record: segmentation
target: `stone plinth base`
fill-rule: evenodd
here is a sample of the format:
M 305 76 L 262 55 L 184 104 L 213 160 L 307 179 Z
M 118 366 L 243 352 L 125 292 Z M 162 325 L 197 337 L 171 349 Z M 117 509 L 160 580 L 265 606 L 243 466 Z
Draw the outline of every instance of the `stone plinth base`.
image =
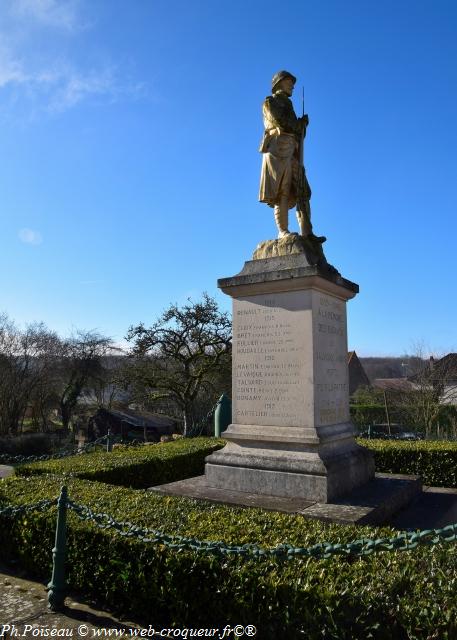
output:
M 329 502 L 368 482 L 374 475 L 373 453 L 356 444 L 349 412 L 349 395 L 346 304 L 358 291 L 357 285 L 345 279 L 332 267 L 326 264 L 310 265 L 301 238 L 293 236 L 282 241 L 274 241 L 272 246 L 283 250 L 288 242 L 295 253 L 248 261 L 239 275 L 219 280 L 220 289 L 233 298 L 232 423 L 224 433 L 228 446 L 206 458 L 205 476 L 207 485 L 218 489 L 320 502 Z
M 410 504 L 421 500 L 421 483 L 418 477 L 392 474 L 376 474 L 374 478 L 363 486 L 353 490 L 340 499 L 325 503 L 315 502 L 294 496 L 283 497 L 210 487 L 205 476 L 200 476 L 168 484 L 152 487 L 148 490 L 164 495 L 172 495 L 206 500 L 214 502 L 247 507 L 254 507 L 283 512 L 300 514 L 307 518 L 342 524 L 378 525 L 391 523 L 397 513 L 407 508 Z M 404 526 L 408 526 L 408 519 L 403 518 Z
M 230 490 L 274 496 L 287 496 L 320 502 L 328 502 L 369 481 L 374 476 L 374 464 L 371 452 L 355 443 L 352 424 L 333 425 L 332 439 L 326 442 L 325 438 L 298 436 L 301 430 L 288 428 L 285 434 L 279 428 L 262 427 L 262 434 L 256 435 L 255 426 L 232 424 L 223 435 L 229 441 L 225 448 L 212 454 L 206 459 L 205 472 L 207 485 Z M 277 439 L 271 442 L 272 436 Z

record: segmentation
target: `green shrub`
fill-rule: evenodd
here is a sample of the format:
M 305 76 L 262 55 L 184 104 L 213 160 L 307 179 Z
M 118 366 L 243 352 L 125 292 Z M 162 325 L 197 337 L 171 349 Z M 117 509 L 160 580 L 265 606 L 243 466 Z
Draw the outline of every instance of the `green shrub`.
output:
M 52 473 L 57 475 L 74 476 L 81 478 L 134 488 L 145 488 L 202 474 L 204 470 L 204 459 L 212 452 L 224 446 L 225 442 L 219 439 L 202 437 L 190 439 L 185 438 L 153 445 L 133 447 L 121 446 L 114 448 L 112 452 L 98 451 L 59 459 L 21 465 L 16 468 L 16 476 L 33 476 Z
M 66 476 L 73 476 L 85 479 L 134 488 L 145 488 L 202 474 L 204 470 L 204 460 L 207 455 L 224 445 L 223 439 L 205 438 L 201 437 L 193 439 L 180 439 L 173 442 L 137 447 L 119 447 L 110 452 L 100 451 L 60 459 L 21 465 L 16 468 L 16 474 L 22 476 L 39 475 L 51 473 Z M 424 484 L 431 486 L 457 487 L 457 442 L 437 441 L 399 441 L 358 439 L 358 443 L 374 451 L 376 471 L 381 472 L 420 475 Z
M 457 488 L 457 442 L 447 441 L 432 441 L 426 440 L 418 441 L 378 440 L 358 439 L 358 443 L 370 449 L 374 452 L 376 472 L 419 475 L 425 485 L 433 486 Z
M 352 421 L 360 428 L 363 428 L 369 425 L 376 424 L 381 424 L 385 422 L 386 418 L 385 408 L 383 405 L 351 404 L 350 407 L 350 413 Z
M 237 557 L 218 557 L 125 538 L 108 529 L 99 529 L 91 522 L 79 520 L 71 511 L 68 518 L 68 578 L 71 586 L 103 601 L 118 612 L 155 626 L 218 627 L 253 624 L 258 628 L 257 637 L 264 639 L 353 639 L 432 638 L 449 639 L 457 637 L 457 553 L 451 544 L 422 547 L 406 552 L 387 552 L 358 559 L 336 556 L 328 560 L 300 559 L 282 562 L 271 559 L 249 560 Z M 357 538 L 395 535 L 392 530 L 349 527 L 308 521 L 299 516 L 252 509 L 243 509 L 173 497 L 161 497 L 149 492 L 113 487 L 107 493 L 106 485 L 74 479 L 67 480 L 71 499 L 123 520 L 198 539 L 218 539 L 231 544 L 257 543 L 267 547 L 286 542 L 304 547 L 323 541 L 345 543 Z M 54 508 L 47 513 L 33 513 L 10 522 L 1 517 L 0 546 L 4 559 L 20 559 L 21 564 L 45 579 L 49 579 L 56 512 Z M 57 496 L 61 480 L 50 475 L 31 478 L 14 478 L 0 482 L 0 504 L 25 504 Z
M 0 437 L 0 454 L 8 454 L 12 456 L 25 455 L 23 456 L 42 455 L 49 454 L 52 449 L 52 438 L 47 434 L 37 433 L 15 436 Z

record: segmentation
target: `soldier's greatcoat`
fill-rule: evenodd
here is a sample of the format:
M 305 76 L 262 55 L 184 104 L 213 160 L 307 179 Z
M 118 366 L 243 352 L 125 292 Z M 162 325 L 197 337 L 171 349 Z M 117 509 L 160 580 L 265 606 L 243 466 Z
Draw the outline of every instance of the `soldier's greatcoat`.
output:
M 259 150 L 263 153 L 259 200 L 273 206 L 277 205 L 282 195 L 288 195 L 289 208 L 295 206 L 297 198 L 297 186 L 300 169 L 299 156 L 299 144 L 302 133 L 301 126 L 294 111 L 292 102 L 286 93 L 282 91 L 278 91 L 265 99 L 263 104 L 264 136 Z M 308 200 L 311 194 L 305 175 L 304 186 Z

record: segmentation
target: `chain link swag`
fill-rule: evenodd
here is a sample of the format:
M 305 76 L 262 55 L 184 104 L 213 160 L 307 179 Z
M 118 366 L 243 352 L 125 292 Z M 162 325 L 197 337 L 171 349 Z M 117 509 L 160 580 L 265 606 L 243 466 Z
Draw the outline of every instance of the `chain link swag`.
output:
M 219 556 L 240 556 L 250 558 L 288 560 L 301 557 L 305 558 L 326 559 L 336 555 L 362 557 L 385 551 L 408 551 L 424 545 L 432 546 L 442 543 L 449 543 L 457 541 L 457 523 L 449 525 L 444 528 L 400 533 L 397 537 L 372 539 L 364 538 L 345 544 L 333 544 L 325 542 L 304 548 L 286 544 L 279 545 L 273 548 L 263 548 L 253 544 L 246 544 L 241 546 L 227 545 L 222 542 L 201 541 L 194 538 L 166 534 L 160 531 L 141 527 L 129 522 L 116 521 L 111 515 L 104 513 L 95 513 L 88 506 L 77 504 L 68 498 L 67 505 L 81 520 L 90 521 L 102 529 L 112 529 L 121 536 L 138 539 L 146 543 L 159 544 L 171 549 L 196 551 Z M 32 511 L 43 512 L 57 504 L 57 499 L 52 500 L 43 500 L 31 505 L 8 506 L 0 510 L 0 517 L 16 517 Z
M 0 517 L 6 516 L 7 517 L 14 517 L 21 516 L 27 513 L 35 511 L 45 512 L 51 507 L 57 505 L 57 499 L 52 500 L 46 499 L 33 504 L 28 505 L 8 506 L 0 509 Z

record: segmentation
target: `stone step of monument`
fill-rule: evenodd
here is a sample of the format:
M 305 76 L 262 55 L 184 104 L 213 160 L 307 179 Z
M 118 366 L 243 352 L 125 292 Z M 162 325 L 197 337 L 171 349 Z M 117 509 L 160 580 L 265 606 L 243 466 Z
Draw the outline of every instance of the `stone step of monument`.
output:
M 165 495 L 171 495 L 199 499 L 236 506 L 262 508 L 267 510 L 278 511 L 288 513 L 297 513 L 309 506 L 315 503 L 311 501 L 307 501 L 297 497 L 282 497 L 256 494 L 252 493 L 229 490 L 208 486 L 204 475 L 195 477 L 162 485 L 150 487 L 148 490 Z
M 399 512 L 394 518 L 391 524 L 396 528 L 401 530 L 410 529 L 439 529 L 457 523 L 457 488 L 430 487 L 424 486 L 421 494 L 405 509 Z
M 388 524 L 393 516 L 412 503 L 421 494 L 422 484 L 419 476 L 412 476 L 396 474 L 388 474 L 376 473 L 374 479 L 338 499 L 334 500 L 330 503 L 316 503 L 300 512 L 306 517 L 323 521 L 344 524 L 366 524 L 375 525 Z
M 0 479 L 8 477 L 14 474 L 14 469 L 12 466 L 4 465 L 0 465 Z
M 319 503 L 303 499 L 298 496 L 290 497 L 279 497 L 222 489 L 209 486 L 204 475 L 180 481 L 152 487 L 148 490 L 165 495 L 173 495 L 244 507 L 253 507 L 289 513 L 299 514 L 307 518 L 342 524 L 379 525 L 400 523 L 402 528 L 414 528 L 413 517 L 408 525 L 408 508 L 413 514 L 422 513 L 420 520 L 424 527 L 433 526 L 435 521 L 445 522 L 446 516 L 443 510 L 449 515 L 454 513 L 453 504 L 457 510 L 457 490 L 438 490 L 435 494 L 433 488 L 427 488 L 423 492 L 420 478 L 416 476 L 377 473 L 372 481 L 329 503 Z M 426 508 L 421 510 L 421 503 L 424 499 L 429 502 L 435 500 L 435 509 L 427 512 Z

